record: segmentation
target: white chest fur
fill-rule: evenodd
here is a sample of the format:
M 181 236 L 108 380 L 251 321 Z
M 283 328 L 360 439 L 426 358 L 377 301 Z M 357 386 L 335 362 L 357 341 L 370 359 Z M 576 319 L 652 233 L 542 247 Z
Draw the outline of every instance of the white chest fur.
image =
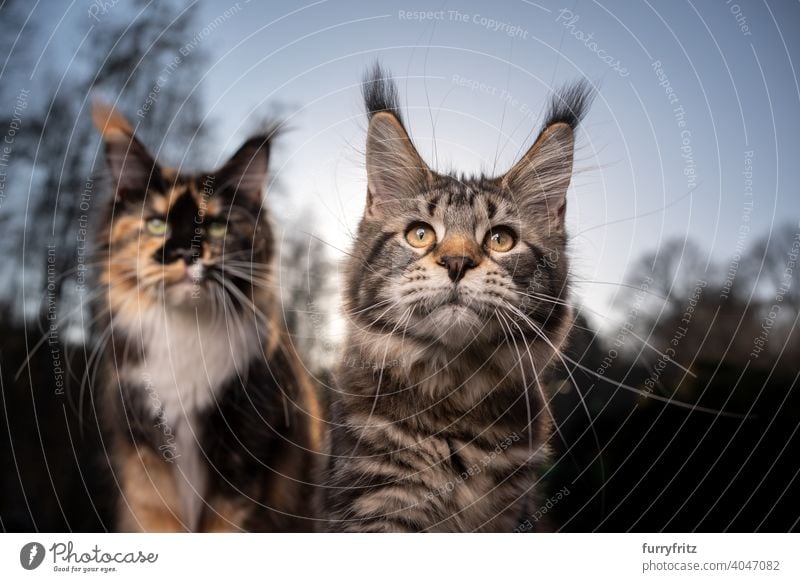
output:
M 143 385 L 150 397 L 149 401 L 154 415 L 162 415 L 161 419 L 169 425 L 191 424 L 196 416 L 213 405 L 220 390 L 228 382 L 244 376 L 249 362 L 260 353 L 260 342 L 253 324 L 239 325 L 236 320 L 220 317 L 214 318 L 189 310 L 151 310 L 142 316 L 137 325 L 140 336 L 134 341 L 142 346 L 144 358 L 125 372 L 125 378 L 134 385 Z

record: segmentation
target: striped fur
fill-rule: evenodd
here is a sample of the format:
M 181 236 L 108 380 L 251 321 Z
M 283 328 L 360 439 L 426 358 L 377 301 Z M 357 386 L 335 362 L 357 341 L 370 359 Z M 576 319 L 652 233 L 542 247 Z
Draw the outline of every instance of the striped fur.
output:
M 549 457 L 550 425 L 544 387 L 547 370 L 557 362 L 573 318 L 569 303 L 564 215 L 572 168 L 574 131 L 591 98 L 586 86 L 579 84 L 555 96 L 545 126 L 532 148 L 503 176 L 466 178 L 440 174 L 430 169 L 417 153 L 400 119 L 395 87 L 379 66 L 366 79 L 364 94 L 370 121 L 367 139 L 368 198 L 346 274 L 345 303 L 348 320 L 345 356 L 337 371 L 333 409 L 332 460 L 327 479 L 329 526 L 331 531 L 512 531 L 525 513 L 533 510 L 541 488 L 542 469 Z

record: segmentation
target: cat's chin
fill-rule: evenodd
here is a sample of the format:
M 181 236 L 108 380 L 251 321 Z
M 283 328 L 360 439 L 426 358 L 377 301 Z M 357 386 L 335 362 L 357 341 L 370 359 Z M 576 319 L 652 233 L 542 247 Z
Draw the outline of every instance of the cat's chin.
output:
M 449 347 L 464 347 L 480 339 L 484 325 L 484 321 L 479 314 L 470 308 L 461 304 L 447 304 L 439 307 L 426 316 L 424 326 L 428 328 L 428 336 L 435 338 L 437 342 Z

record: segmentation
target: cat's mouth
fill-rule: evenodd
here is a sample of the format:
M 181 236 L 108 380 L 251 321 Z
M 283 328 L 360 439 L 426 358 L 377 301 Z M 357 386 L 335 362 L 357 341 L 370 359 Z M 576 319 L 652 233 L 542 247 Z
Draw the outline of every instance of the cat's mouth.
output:
M 467 298 L 465 293 L 455 286 L 446 292 L 443 292 L 440 299 L 436 303 L 431 306 L 430 313 L 438 311 L 454 313 L 466 312 L 470 312 L 477 315 L 479 312 L 475 305 Z
M 441 306 L 441 308 L 448 309 L 454 312 L 466 311 L 475 312 L 474 308 L 466 303 L 460 298 L 455 298 L 448 301 Z
M 187 305 L 196 305 L 198 301 L 203 301 L 207 300 L 211 280 L 208 269 L 202 264 L 198 262 L 178 268 L 176 264 L 169 270 L 169 276 L 164 276 L 162 290 L 167 304 L 176 306 Z
M 466 308 L 474 311 L 473 301 L 470 300 L 465 292 L 457 285 L 453 285 L 446 297 L 445 306 L 457 308 Z
M 437 343 L 452 347 L 462 346 L 476 340 L 477 336 L 484 325 L 485 321 L 479 310 L 479 306 L 475 304 L 468 295 L 457 289 L 443 290 L 440 295 L 426 305 L 426 309 L 421 313 L 415 328 L 423 336 L 434 338 Z
M 166 284 L 170 287 L 179 287 L 189 285 L 203 285 L 207 283 L 207 269 L 202 263 L 196 262 L 184 267 L 180 270 L 176 270 L 170 277 L 165 277 Z

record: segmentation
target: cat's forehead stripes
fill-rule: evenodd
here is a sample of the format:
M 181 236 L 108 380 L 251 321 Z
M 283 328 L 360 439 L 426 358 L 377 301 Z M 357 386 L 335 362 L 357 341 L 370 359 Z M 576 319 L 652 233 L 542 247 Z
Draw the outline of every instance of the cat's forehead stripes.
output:
M 481 224 L 504 224 L 508 226 L 516 226 L 520 223 L 519 208 L 493 181 L 483 180 L 458 180 L 444 176 L 437 183 L 438 187 L 422 194 L 418 199 L 417 206 L 420 216 L 441 221 L 446 227 L 472 229 Z
M 218 216 L 222 211 L 223 207 L 218 198 L 214 195 L 213 190 L 206 185 L 203 178 L 193 176 L 187 177 L 175 176 L 167 183 L 171 185 L 166 193 L 150 191 L 148 197 L 148 205 L 155 213 L 164 216 L 171 215 L 174 207 L 187 196 L 193 200 L 198 209 L 202 209 L 202 215 Z

